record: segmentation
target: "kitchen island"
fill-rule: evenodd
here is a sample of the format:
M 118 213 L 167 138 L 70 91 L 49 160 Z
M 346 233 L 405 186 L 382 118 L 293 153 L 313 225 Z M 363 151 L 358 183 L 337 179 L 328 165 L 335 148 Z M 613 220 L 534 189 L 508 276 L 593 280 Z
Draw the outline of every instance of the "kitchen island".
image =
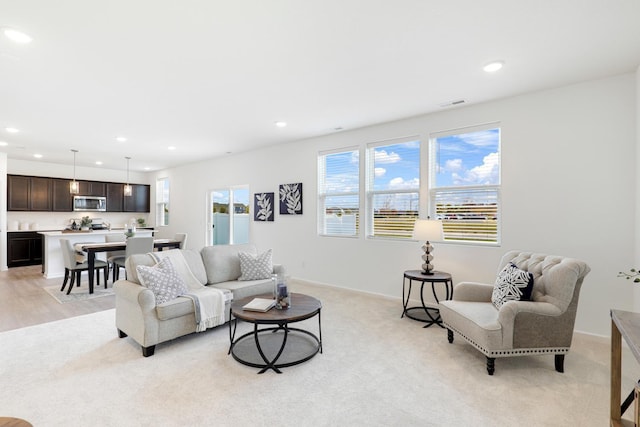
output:
M 73 246 L 78 243 L 101 243 L 105 242 L 105 235 L 110 234 L 117 234 L 122 235 L 124 240 L 124 229 L 115 229 L 113 230 L 97 230 L 82 232 L 44 231 L 38 233 L 43 235 L 43 273 L 45 278 L 55 278 L 64 276 L 65 269 L 63 256 L 61 248 L 60 239 L 69 239 Z M 135 236 L 146 237 L 150 237 L 154 235 L 155 230 L 151 229 L 138 229 Z M 96 255 L 98 259 L 106 260 L 105 252 Z

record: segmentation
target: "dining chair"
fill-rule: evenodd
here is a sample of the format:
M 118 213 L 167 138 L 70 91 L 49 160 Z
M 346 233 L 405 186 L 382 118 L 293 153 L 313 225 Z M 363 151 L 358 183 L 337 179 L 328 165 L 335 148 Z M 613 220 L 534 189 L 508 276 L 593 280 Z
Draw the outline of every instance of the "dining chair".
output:
M 76 252 L 69 239 L 60 239 L 61 246 L 65 268 L 65 274 L 63 283 L 60 291 L 63 292 L 70 278 L 71 279 L 66 293 L 69 295 L 73 287 L 77 280 L 77 286 L 80 286 L 81 280 L 81 275 L 82 271 L 88 271 L 88 263 L 85 261 L 80 263 L 76 261 Z M 97 277 L 97 284 L 99 287 L 100 279 L 99 269 L 104 269 L 105 290 L 107 288 L 108 272 L 108 266 L 105 261 L 97 260 L 95 262 L 95 272 L 98 272 Z
M 114 262 L 115 266 L 116 280 L 120 279 L 119 278 L 119 271 L 121 267 L 124 268 L 126 259 L 131 255 L 136 254 L 143 254 L 152 252 L 154 247 L 154 237 L 131 237 L 126 240 L 126 246 L 125 255 L 124 259 L 116 259 Z M 125 279 L 126 277 L 126 268 L 125 270 Z
M 115 261 L 119 259 L 122 261 L 122 265 L 124 265 L 124 261 L 126 257 L 125 250 L 120 250 L 118 251 L 110 251 L 106 252 L 107 263 L 109 267 L 112 271 L 112 282 L 116 282 L 116 270 L 120 268 Z M 116 234 L 105 234 L 105 242 L 109 243 L 112 242 L 125 242 L 125 238 L 124 234 Z
M 176 233 L 173 239 L 179 242 L 180 242 L 179 249 L 184 249 L 186 245 L 187 238 L 187 234 L 185 233 Z

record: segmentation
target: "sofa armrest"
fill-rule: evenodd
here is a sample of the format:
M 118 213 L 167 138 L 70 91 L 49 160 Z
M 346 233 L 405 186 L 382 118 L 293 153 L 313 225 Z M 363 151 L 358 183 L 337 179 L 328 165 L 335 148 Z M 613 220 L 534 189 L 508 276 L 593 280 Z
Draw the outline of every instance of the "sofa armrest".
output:
M 567 318 L 568 313 L 562 313 L 559 307 L 547 302 L 521 301 L 507 301 L 500 309 L 498 313 L 498 321 L 503 327 L 503 344 L 509 348 L 570 347 L 573 331 L 573 318 Z
M 155 297 L 152 291 L 145 287 L 127 280 L 118 280 L 114 285 L 114 290 L 117 298 L 121 298 L 130 302 L 137 304 L 145 312 L 155 309 L 156 305 Z
M 556 316 L 562 314 L 559 308 L 551 303 L 528 301 L 509 301 L 502 305 L 498 312 L 498 321 L 503 325 L 509 324 L 513 325 L 517 316 L 525 313 L 531 315 L 543 317 Z
M 459 301 L 482 302 L 490 302 L 494 286 L 494 285 L 476 282 L 460 282 L 454 287 L 453 300 Z

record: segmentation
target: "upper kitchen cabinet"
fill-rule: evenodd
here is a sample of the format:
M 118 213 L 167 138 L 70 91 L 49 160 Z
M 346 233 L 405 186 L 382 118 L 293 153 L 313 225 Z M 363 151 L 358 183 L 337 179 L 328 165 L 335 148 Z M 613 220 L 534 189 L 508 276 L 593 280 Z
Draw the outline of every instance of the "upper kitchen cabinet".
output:
M 7 175 L 7 211 L 40 211 L 73 212 L 73 195 L 70 194 L 69 187 L 70 179 L 15 175 Z M 146 213 L 150 212 L 150 186 L 142 184 L 132 184 L 133 194 L 129 197 L 123 197 L 124 183 L 110 183 L 94 181 L 78 181 L 80 189 L 80 195 L 107 197 L 107 212 L 135 212 Z
M 7 209 L 10 211 L 51 211 L 51 178 L 23 176 L 7 175 Z
M 124 201 L 124 212 L 150 212 L 150 185 L 132 184 L 132 196 L 123 197 Z
M 107 208 L 107 212 L 123 212 L 123 192 L 124 188 L 123 184 L 119 183 L 107 183 L 106 186 Z
M 54 178 L 51 181 L 51 189 L 52 211 L 63 212 L 72 212 L 72 203 L 73 197 L 70 193 L 70 184 L 71 180 Z
M 95 196 L 106 197 L 106 185 L 104 182 L 90 181 L 79 181 L 79 195 L 86 196 Z

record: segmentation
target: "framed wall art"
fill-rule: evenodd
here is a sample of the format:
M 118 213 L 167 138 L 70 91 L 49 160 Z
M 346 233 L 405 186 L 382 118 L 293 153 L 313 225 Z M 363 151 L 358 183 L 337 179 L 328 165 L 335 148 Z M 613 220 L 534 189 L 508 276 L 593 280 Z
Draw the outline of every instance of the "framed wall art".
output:
M 302 183 L 294 183 L 292 184 L 280 184 L 279 189 L 280 202 L 279 203 L 279 213 L 282 215 L 301 215 L 303 212 L 302 198 L 303 194 L 302 189 Z
M 254 221 L 274 221 L 274 192 L 268 193 L 254 193 Z

